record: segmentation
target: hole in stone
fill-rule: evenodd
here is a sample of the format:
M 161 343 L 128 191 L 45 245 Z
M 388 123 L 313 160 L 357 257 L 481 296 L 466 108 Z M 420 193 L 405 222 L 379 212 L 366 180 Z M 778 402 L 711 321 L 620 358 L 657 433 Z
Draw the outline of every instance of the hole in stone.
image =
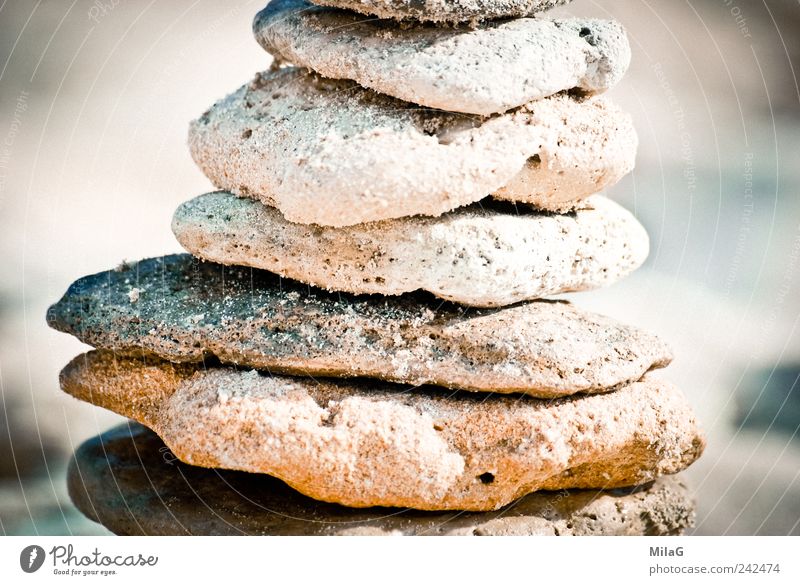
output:
M 591 30 L 586 27 L 582 27 L 579 33 L 580 37 L 583 38 L 586 42 L 592 46 L 596 46 L 597 40 L 593 35 Z
M 423 122 L 420 127 L 421 131 L 428 136 L 435 137 L 440 145 L 448 145 L 460 137 L 462 137 L 471 130 L 478 128 L 482 125 L 482 118 L 478 116 L 465 116 L 443 123 L 435 119 L 431 119 Z
M 541 158 L 539 154 L 537 153 L 530 157 L 527 162 L 529 166 L 533 167 L 534 168 L 538 168 L 541 164 Z
M 489 471 L 478 476 L 478 479 L 484 484 L 490 484 L 494 482 L 495 478 L 494 474 L 490 473 Z
M 242 132 L 242 139 L 248 139 L 250 138 L 252 134 L 252 130 L 251 129 L 247 129 Z

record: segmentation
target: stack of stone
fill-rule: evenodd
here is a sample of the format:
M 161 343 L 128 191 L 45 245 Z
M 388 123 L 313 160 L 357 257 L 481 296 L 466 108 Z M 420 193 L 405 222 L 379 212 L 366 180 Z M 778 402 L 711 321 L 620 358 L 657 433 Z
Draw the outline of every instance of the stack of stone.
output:
M 73 360 L 60 376 L 67 393 L 145 424 L 103 434 L 78 449 L 70 470 L 71 495 L 82 510 L 117 533 L 222 533 L 675 534 L 689 526 L 694 511 L 684 483 L 671 477 L 697 459 L 705 445 L 690 407 L 679 390 L 649 373 L 672 360 L 668 347 L 652 334 L 545 296 L 609 285 L 642 264 L 648 252 L 648 236 L 630 213 L 597 193 L 633 169 L 637 139 L 628 116 L 599 94 L 618 82 L 631 55 L 624 31 L 613 21 L 531 17 L 559 0 L 315 0 L 325 8 L 299 0 L 274 0 L 254 18 L 256 40 L 275 57 L 275 66 L 215 105 L 190 126 L 190 147 L 196 162 L 219 190 L 183 204 L 174 215 L 173 231 L 190 254 L 146 260 L 80 279 L 49 312 L 50 325 L 98 348 Z M 408 508 L 402 514 L 372 507 Z

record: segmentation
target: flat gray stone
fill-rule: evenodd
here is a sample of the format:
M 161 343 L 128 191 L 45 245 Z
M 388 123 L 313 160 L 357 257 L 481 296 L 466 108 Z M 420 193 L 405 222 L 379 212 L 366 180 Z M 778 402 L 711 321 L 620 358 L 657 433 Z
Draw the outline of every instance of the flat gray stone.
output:
M 489 19 L 516 18 L 530 16 L 569 2 L 571 0 L 313 0 L 315 4 L 351 10 L 364 14 L 399 20 L 414 20 L 441 23 L 478 22 Z
M 76 281 L 48 313 L 48 324 L 93 346 L 126 355 L 153 354 L 173 362 L 201 362 L 212 357 L 229 364 L 303 376 L 370 377 L 416 385 L 433 384 L 449 388 L 502 393 L 519 392 L 545 398 L 606 391 L 637 380 L 650 369 L 666 366 L 671 360 L 671 350 L 655 336 L 600 315 L 585 312 L 566 302 L 534 301 L 499 310 L 470 309 L 442 302 L 424 293 L 387 297 L 328 293 L 260 270 L 203 262 L 188 255 L 174 255 L 132 263 Z
M 67 479 L 70 496 L 82 513 L 119 535 L 479 535 L 678 535 L 694 524 L 694 504 L 681 477 L 664 477 L 639 488 L 542 492 L 528 495 L 500 510 L 487 513 L 422 512 L 408 509 L 377 508 L 357 509 L 311 500 L 272 477 L 236 472 L 210 470 L 182 464 L 154 433 L 135 423 L 123 424 L 79 446 L 70 464 Z
M 350 12 L 314 6 L 305 0 L 273 0 L 254 18 L 253 29 L 257 41 L 277 59 L 314 70 L 325 77 L 354 80 L 360 85 L 405 101 L 442 110 L 487 116 L 505 111 L 565 90 L 576 90 L 588 94 L 600 93 L 615 85 L 627 70 L 631 56 L 628 40 L 621 25 L 614 21 L 591 19 L 541 19 L 525 18 L 484 23 L 476 27 L 437 27 L 421 24 L 401 26 L 392 21 L 377 20 Z

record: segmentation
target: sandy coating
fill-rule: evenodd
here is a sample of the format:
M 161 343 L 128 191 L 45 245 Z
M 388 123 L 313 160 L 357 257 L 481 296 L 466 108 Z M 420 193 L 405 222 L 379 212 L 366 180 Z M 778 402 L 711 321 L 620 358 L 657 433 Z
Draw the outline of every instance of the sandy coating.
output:
M 442 23 L 477 22 L 487 19 L 510 18 L 529 16 L 569 2 L 571 0 L 312 0 L 315 4 L 352 10 L 364 14 L 399 20 L 412 19 L 416 20 Z
M 504 204 L 476 205 L 451 212 L 439 218 L 413 217 L 341 228 L 328 228 L 291 223 L 273 208 L 223 192 L 206 194 L 181 205 L 174 215 L 172 229 L 181 245 L 194 255 L 218 263 L 256 267 L 333 291 L 393 295 L 424 289 L 441 298 L 471 306 L 501 306 L 563 292 L 585 290 L 610 284 L 636 269 L 646 258 L 650 247 L 646 232 L 631 214 L 617 204 L 603 197 L 591 197 L 582 209 L 571 215 L 542 214 Z
M 153 432 L 135 423 L 125 423 L 83 443 L 76 451 L 68 469 L 67 480 L 71 500 L 85 514 L 118 535 L 354 535 L 616 535 L 674 535 L 693 525 L 695 511 L 689 489 L 679 476 L 665 476 L 639 488 L 602 491 L 579 490 L 535 493 L 524 497 L 500 512 L 484 513 L 445 512 L 436 514 L 408 509 L 350 508 L 309 499 L 271 476 L 198 468 L 174 461 L 167 447 Z
M 111 352 L 91 352 L 75 358 L 61 373 L 62 388 L 69 394 L 137 420 L 155 430 L 177 458 L 194 465 L 264 473 L 277 477 L 311 498 L 356 507 L 387 506 L 434 510 L 494 510 L 530 492 L 543 489 L 582 488 L 611 488 L 648 482 L 661 475 L 676 473 L 691 464 L 701 453 L 705 443 L 686 398 L 671 384 L 649 377 L 612 393 L 547 401 L 517 396 L 484 398 L 470 393 L 449 393 L 370 381 L 350 382 L 273 376 L 227 368 L 207 368 L 116 357 Z
M 198 362 L 215 357 L 223 363 L 305 376 L 370 377 L 417 385 L 430 384 L 465 390 L 524 393 L 545 398 L 588 392 L 602 392 L 639 379 L 648 369 L 666 366 L 672 358 L 669 348 L 656 336 L 562 302 L 532 302 L 497 310 L 467 309 L 421 294 L 387 298 L 326 293 L 260 270 L 205 263 L 185 254 L 140 261 L 78 280 L 47 313 L 50 326 L 73 335 L 91 346 L 130 355 L 150 353 L 174 362 Z M 129 291 L 138 290 L 138 300 L 131 303 Z
M 400 27 L 395 21 L 369 19 L 355 13 L 317 7 L 304 0 L 274 0 L 254 18 L 253 28 L 257 41 L 278 59 L 309 68 L 326 77 L 354 80 L 360 85 L 409 102 L 443 110 L 489 116 L 565 90 L 577 89 L 587 93 L 599 93 L 615 85 L 627 70 L 632 54 L 622 25 L 612 21 L 591 19 L 550 20 L 527 18 L 485 23 L 478 27 L 436 27 L 418 24 Z
M 438 215 L 500 191 L 499 196 L 554 210 L 572 209 L 582 199 L 618 181 L 634 167 L 637 138 L 629 117 L 601 96 L 581 100 L 561 93 L 489 118 L 426 109 L 365 89 L 351 81 L 327 79 L 292 67 L 258 74 L 253 81 L 219 102 L 190 126 L 189 143 L 193 158 L 215 186 L 278 208 L 292 222 L 337 226 L 415 215 Z

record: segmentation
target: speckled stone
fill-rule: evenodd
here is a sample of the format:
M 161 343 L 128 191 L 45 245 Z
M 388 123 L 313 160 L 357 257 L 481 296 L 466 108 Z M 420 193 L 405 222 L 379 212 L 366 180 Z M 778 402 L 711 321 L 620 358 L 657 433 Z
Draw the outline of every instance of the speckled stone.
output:
M 200 468 L 182 464 L 153 432 L 135 423 L 121 425 L 80 445 L 70 463 L 67 479 L 70 496 L 77 507 L 89 517 L 119 535 L 337 535 L 678 535 L 694 524 L 694 505 L 685 483 L 678 477 L 663 477 L 641 487 L 599 491 L 580 490 L 533 493 L 500 510 L 488 513 L 436 513 L 402 509 L 380 508 L 357 509 L 315 501 L 300 494 L 281 481 L 268 476 Z
M 577 488 L 612 488 L 642 484 L 686 468 L 702 453 L 705 443 L 687 399 L 673 385 L 649 376 L 611 393 L 550 400 L 510 395 L 489 396 L 377 382 L 281 377 L 257 372 L 118 357 L 109 352 L 94 351 L 77 357 L 61 372 L 61 388 L 73 396 L 134 419 L 154 429 L 179 459 L 198 466 L 264 473 L 277 477 L 311 498 L 356 507 L 408 507 L 424 510 L 496 510 L 533 491 Z
M 475 205 L 454 211 L 439 218 L 411 217 L 339 228 L 302 225 L 287 221 L 276 209 L 223 192 L 205 194 L 181 205 L 174 214 L 172 230 L 183 247 L 197 257 L 228 265 L 242 265 L 263 269 L 328 290 L 362 294 L 396 295 L 421 289 L 443 299 L 474 307 L 498 307 L 566 292 L 588 290 L 612 284 L 640 266 L 649 254 L 648 234 L 631 213 L 609 199 L 598 196 L 588 199 L 574 214 L 560 215 L 534 212 L 528 208 L 494 202 Z
M 326 77 L 355 80 L 359 85 L 408 102 L 448 111 L 489 116 L 568 89 L 590 94 L 603 92 L 616 84 L 627 70 L 632 55 L 624 29 L 614 21 L 591 19 L 542 19 L 526 18 L 484 23 L 477 27 L 436 27 L 422 24 L 401 26 L 392 21 L 370 19 L 351 12 L 314 6 L 305 0 L 273 0 L 254 18 L 253 29 L 257 41 L 278 60 L 309 68 Z
M 554 211 L 572 210 L 583 199 L 617 182 L 634 167 L 638 140 L 630 118 L 603 96 L 580 98 L 563 92 L 488 118 L 420 107 L 364 88 L 351 81 L 330 79 L 294 67 L 256 74 L 256 78 L 216 104 L 190 125 L 189 144 L 193 159 L 217 188 L 256 199 L 276 208 L 291 222 L 337 227 L 415 215 L 435 216 L 485 198 L 488 194 Z
M 566 302 L 537 301 L 497 310 L 471 309 L 440 301 L 426 294 L 408 294 L 396 297 L 360 296 L 327 293 L 261 270 L 203 262 L 188 255 L 177 255 L 134 262 L 78 280 L 48 312 L 48 324 L 93 346 L 126 355 L 152 354 L 174 362 L 199 362 L 215 358 L 223 363 L 303 376 L 369 377 L 416 385 L 431 384 L 455 389 L 505 393 L 518 392 L 545 398 L 607 391 L 639 379 L 648 370 L 665 366 L 672 360 L 669 348 L 655 336 L 598 314 L 585 312 Z

